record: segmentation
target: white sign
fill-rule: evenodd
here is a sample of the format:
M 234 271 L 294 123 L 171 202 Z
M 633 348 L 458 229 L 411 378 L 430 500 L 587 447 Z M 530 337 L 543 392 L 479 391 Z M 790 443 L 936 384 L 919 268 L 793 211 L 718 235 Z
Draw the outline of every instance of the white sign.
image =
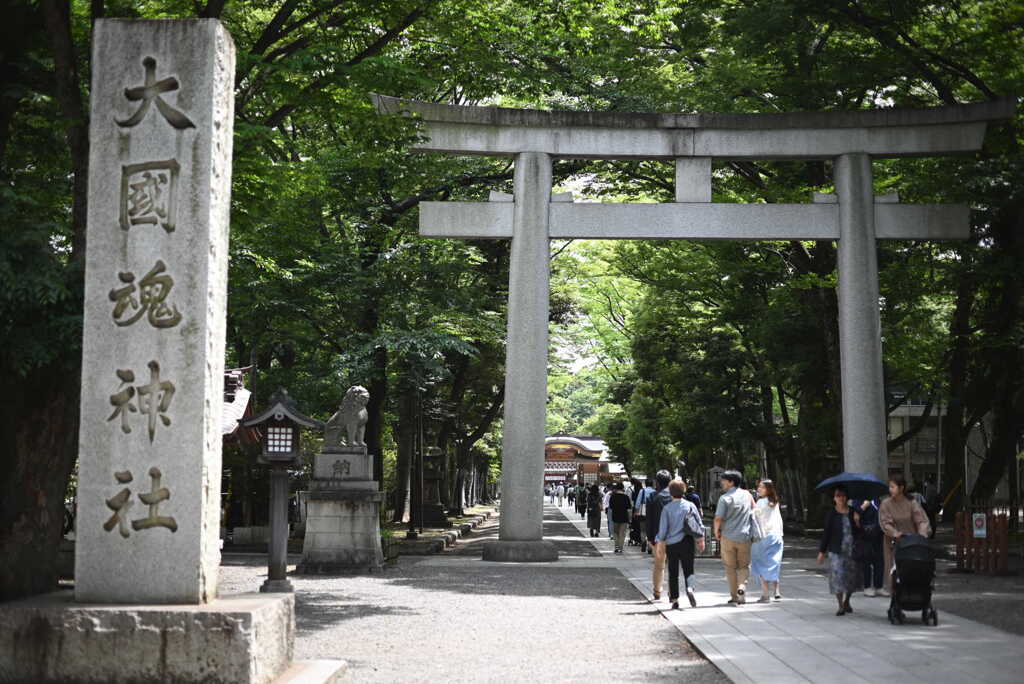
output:
M 983 513 L 973 513 L 972 517 L 973 537 L 982 539 L 987 538 L 987 515 Z

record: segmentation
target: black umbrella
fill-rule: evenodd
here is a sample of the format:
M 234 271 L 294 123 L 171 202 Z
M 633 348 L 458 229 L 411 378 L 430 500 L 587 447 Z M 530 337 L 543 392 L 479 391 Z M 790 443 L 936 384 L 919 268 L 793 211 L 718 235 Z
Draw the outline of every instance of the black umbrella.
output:
M 880 498 L 888 493 L 888 485 L 873 475 L 865 473 L 853 473 L 845 472 L 838 475 L 825 479 L 816 486 L 817 491 L 830 491 L 841 485 L 850 499 L 865 500 Z

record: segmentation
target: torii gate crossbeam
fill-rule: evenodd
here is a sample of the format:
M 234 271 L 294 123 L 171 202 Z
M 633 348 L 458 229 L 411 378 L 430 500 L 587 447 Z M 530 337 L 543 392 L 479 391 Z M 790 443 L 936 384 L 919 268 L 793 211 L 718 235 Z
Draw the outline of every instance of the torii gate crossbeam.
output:
M 483 202 L 427 202 L 421 206 L 420 231 L 423 236 L 458 238 L 511 238 L 505 402 L 502 456 L 502 508 L 499 539 L 484 546 L 485 561 L 556 561 L 555 545 L 543 540 L 543 472 L 546 411 L 549 302 L 549 240 L 569 238 L 648 239 L 837 240 L 844 467 L 848 470 L 887 476 L 887 452 L 876 239 L 964 239 L 969 236 L 968 207 L 951 205 L 904 206 L 873 194 L 871 158 L 972 153 L 982 147 L 987 122 L 1013 117 L 1017 103 L 1011 98 L 980 104 L 924 109 L 741 115 L 560 112 L 438 105 L 373 96 L 379 112 L 417 114 L 426 123 L 419 151 L 515 157 L 514 200 Z M 676 162 L 676 202 L 669 204 L 575 204 L 552 198 L 552 162 L 554 158 L 669 159 Z M 818 196 L 810 205 L 711 204 L 711 161 L 717 159 L 832 159 L 836 195 Z

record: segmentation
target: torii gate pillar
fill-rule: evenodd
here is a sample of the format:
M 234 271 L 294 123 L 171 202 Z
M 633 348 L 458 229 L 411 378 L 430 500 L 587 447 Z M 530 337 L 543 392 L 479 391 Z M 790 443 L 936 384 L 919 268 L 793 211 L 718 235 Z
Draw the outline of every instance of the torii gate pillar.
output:
M 866 153 L 842 154 L 835 159 L 834 172 L 839 218 L 838 263 L 838 322 L 840 342 L 841 388 L 844 469 L 876 475 L 884 481 L 888 475 L 887 440 L 877 255 L 871 159 Z
M 546 414 L 549 306 L 549 213 L 552 183 L 552 165 L 550 155 L 540 152 L 523 152 L 516 156 L 514 171 L 514 197 L 507 330 L 506 368 L 515 371 L 506 373 L 502 451 L 501 487 L 503 504 L 500 518 L 499 541 L 485 544 L 483 554 L 484 561 L 555 561 L 559 555 L 553 543 L 543 541 L 543 481 Z

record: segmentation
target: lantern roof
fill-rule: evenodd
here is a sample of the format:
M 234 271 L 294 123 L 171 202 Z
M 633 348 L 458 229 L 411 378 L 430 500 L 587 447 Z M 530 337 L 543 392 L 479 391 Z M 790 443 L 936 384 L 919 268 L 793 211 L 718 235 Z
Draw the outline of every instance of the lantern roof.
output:
M 320 429 L 324 428 L 323 422 L 307 416 L 300 412 L 295 401 L 284 388 L 280 388 L 270 396 L 268 408 L 258 415 L 242 422 L 243 426 L 249 427 L 265 423 L 272 419 L 279 420 L 286 417 L 296 424 L 306 427 Z

